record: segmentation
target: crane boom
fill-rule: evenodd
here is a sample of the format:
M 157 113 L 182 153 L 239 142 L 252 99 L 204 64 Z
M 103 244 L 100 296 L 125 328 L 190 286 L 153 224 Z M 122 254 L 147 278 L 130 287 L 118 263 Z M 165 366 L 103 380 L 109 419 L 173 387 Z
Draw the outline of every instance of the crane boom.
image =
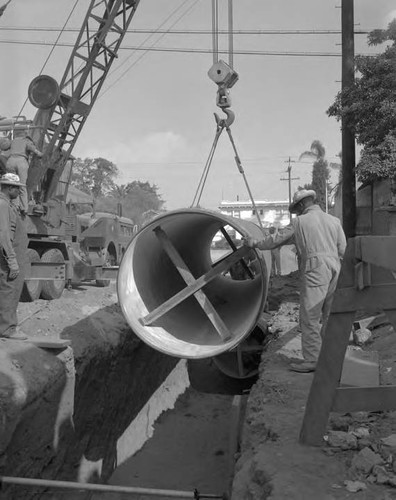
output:
M 42 201 L 47 201 L 54 193 L 64 168 L 89 114 L 98 96 L 107 75 L 138 6 L 140 0 L 91 0 L 86 16 L 59 86 L 60 93 L 56 103 L 49 109 L 39 109 L 35 116 L 32 136 L 39 147 L 44 148 L 45 154 L 42 160 L 35 160 L 34 167 L 30 169 L 27 185 L 28 192 L 37 191 Z

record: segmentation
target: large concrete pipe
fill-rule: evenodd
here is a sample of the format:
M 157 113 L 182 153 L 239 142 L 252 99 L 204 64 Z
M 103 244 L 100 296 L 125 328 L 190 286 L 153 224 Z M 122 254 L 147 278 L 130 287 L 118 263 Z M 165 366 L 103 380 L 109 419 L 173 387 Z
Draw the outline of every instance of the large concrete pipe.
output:
M 237 249 L 228 234 L 234 230 L 241 235 L 259 239 L 263 236 L 260 227 L 251 222 L 229 217 L 219 213 L 195 208 L 190 208 L 166 213 L 152 221 L 136 234 L 127 248 L 120 265 L 117 283 L 118 298 L 125 318 L 135 333 L 145 342 L 154 348 L 167 354 L 183 358 L 203 358 L 216 356 L 237 346 L 253 329 L 259 320 L 266 300 L 270 262 L 270 253 L 252 250 L 240 245 Z M 228 273 L 229 268 L 250 253 L 257 259 L 256 274 L 251 273 L 249 278 L 241 281 L 233 280 Z M 211 256 L 211 247 L 215 236 L 220 230 L 231 245 L 226 257 L 214 262 Z

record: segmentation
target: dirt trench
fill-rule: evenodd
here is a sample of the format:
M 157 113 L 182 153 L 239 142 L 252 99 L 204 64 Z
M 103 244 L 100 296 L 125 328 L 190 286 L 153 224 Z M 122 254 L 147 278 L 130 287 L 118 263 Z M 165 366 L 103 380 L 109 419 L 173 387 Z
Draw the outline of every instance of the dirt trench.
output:
M 37 334 L 71 339 L 71 346 L 62 351 L 40 349 L 27 342 L 8 341 L 0 345 L 1 362 L 0 373 L 0 475 L 75 481 L 106 482 L 117 466 L 117 442 L 153 393 L 173 370 L 178 360 L 155 351 L 136 338 L 125 322 L 117 305 L 115 292 L 91 287 L 67 294 L 62 298 L 47 304 L 24 323 L 24 330 L 33 337 Z M 0 493 L 0 498 L 10 500 L 45 498 L 68 498 L 63 493 L 29 487 L 4 485 Z M 19 314 L 28 316 L 33 305 L 21 304 Z M 99 464 L 94 470 L 91 464 Z

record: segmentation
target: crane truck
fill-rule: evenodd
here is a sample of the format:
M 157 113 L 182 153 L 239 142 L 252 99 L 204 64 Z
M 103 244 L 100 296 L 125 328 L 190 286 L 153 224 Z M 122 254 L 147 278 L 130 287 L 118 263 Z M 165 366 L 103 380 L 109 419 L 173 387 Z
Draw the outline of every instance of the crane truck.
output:
M 91 0 L 84 20 L 60 83 L 48 75 L 38 75 L 29 85 L 28 94 L 29 100 L 37 109 L 34 119 L 30 121 L 22 117 L 0 120 L 0 132 L 10 135 L 19 130 L 26 130 L 37 146 L 44 154 L 42 158 L 34 157 L 30 159 L 27 188 L 29 202 L 27 219 L 29 269 L 22 294 L 22 300 L 33 301 L 40 297 L 51 300 L 60 297 L 65 287 L 74 282 L 93 280 L 100 286 L 108 285 L 110 279 L 116 277 L 117 267 L 124 251 L 136 228 L 131 219 L 118 215 L 106 214 L 76 215 L 67 203 L 67 194 L 70 183 L 74 159 L 72 155 L 73 149 L 100 91 L 139 4 L 139 0 Z

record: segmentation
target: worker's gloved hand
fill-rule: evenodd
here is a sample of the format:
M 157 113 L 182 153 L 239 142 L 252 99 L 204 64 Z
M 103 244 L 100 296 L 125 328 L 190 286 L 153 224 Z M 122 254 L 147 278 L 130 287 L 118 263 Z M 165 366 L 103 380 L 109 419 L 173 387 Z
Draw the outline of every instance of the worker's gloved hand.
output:
M 243 240 L 243 245 L 252 248 L 256 248 L 258 244 L 258 240 L 255 239 L 251 237 L 244 237 Z
M 16 279 L 19 274 L 20 270 L 17 261 L 14 259 L 10 259 L 8 263 L 9 269 L 9 273 L 8 278 L 9 280 L 13 280 Z

